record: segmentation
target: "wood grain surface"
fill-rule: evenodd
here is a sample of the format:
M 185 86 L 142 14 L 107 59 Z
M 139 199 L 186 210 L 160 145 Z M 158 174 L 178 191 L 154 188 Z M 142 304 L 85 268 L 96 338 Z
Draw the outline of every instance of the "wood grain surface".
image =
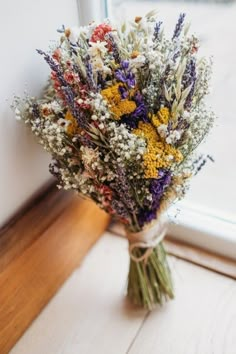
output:
M 42 233 L 60 214 L 67 206 L 73 198 L 71 193 L 56 189 L 55 184 L 49 186 L 46 190 L 29 204 L 27 208 L 23 209 L 4 229 L 0 230 L 0 272 L 15 258 L 19 255 L 39 237 L 40 237 Z
M 77 196 L 70 197 L 70 202 L 62 212 L 61 210 L 62 204 L 59 197 L 53 196 L 54 203 L 49 203 L 45 209 L 46 214 L 35 211 L 25 219 L 29 223 L 27 228 L 24 224 L 18 231 L 23 237 L 28 236 L 31 232 L 40 236 L 36 237 L 33 242 L 28 245 L 21 254 L 16 257 L 4 268 L 0 274 L 0 353 L 3 354 L 10 352 L 9 351 L 33 320 L 65 281 L 71 273 L 79 264 L 90 248 L 103 233 L 109 222 L 109 216 L 103 212 L 91 202 L 83 200 L 79 200 Z M 57 217 L 54 212 L 53 215 L 49 216 L 52 205 L 58 210 Z M 46 218 L 44 227 L 40 227 L 42 218 Z M 29 235 L 27 239 L 32 239 Z
M 175 239 L 171 238 L 171 236 L 167 236 L 164 241 L 167 251 L 169 254 L 197 265 L 199 265 L 205 268 L 213 271 L 236 280 L 236 261 L 232 259 L 215 254 L 203 249 L 194 246 L 184 242 L 180 242 Z
M 235 354 L 236 342 L 236 281 L 220 275 L 185 261 L 169 256 L 175 287 L 175 299 L 158 308 L 152 312 L 144 311 L 132 306 L 125 298 L 125 293 L 129 262 L 127 239 L 106 233 L 95 245 L 82 264 L 71 276 L 11 351 L 11 354 L 138 354 Z

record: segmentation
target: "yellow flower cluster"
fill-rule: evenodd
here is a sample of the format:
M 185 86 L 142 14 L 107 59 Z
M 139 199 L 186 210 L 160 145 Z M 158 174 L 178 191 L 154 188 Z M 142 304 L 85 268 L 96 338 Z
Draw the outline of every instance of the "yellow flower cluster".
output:
M 114 114 L 116 119 L 120 119 L 121 116 L 125 114 L 129 114 L 133 112 L 136 108 L 136 105 L 134 101 L 131 101 L 127 99 L 125 99 L 121 101 L 116 105 L 111 108 L 111 112 Z
M 66 130 L 68 135 L 72 135 L 75 134 L 78 128 L 78 125 L 76 120 L 69 110 L 68 110 L 65 116 L 65 120 L 69 121 L 69 125 L 68 123 Z
M 112 86 L 105 89 L 101 91 L 101 93 L 104 99 L 111 105 L 110 110 L 113 114 L 114 115 L 114 119 L 118 120 L 123 115 L 132 113 L 136 108 L 136 104 L 134 101 L 127 99 L 122 99 L 119 89 L 120 84 L 116 84 Z
M 170 167 L 172 163 L 177 162 L 177 163 L 181 161 L 183 157 L 180 151 L 176 149 L 170 145 L 165 143 L 161 141 L 154 126 L 150 123 L 139 122 L 138 128 L 131 131 L 138 136 L 145 138 L 147 142 L 147 152 L 143 156 L 145 172 L 145 178 L 156 178 L 158 175 L 158 168 L 166 168 Z
M 170 118 L 170 112 L 168 108 L 167 107 L 163 107 L 158 111 L 157 115 L 153 115 L 151 118 L 153 125 L 156 127 L 161 126 L 159 125 L 163 124 L 167 125 Z

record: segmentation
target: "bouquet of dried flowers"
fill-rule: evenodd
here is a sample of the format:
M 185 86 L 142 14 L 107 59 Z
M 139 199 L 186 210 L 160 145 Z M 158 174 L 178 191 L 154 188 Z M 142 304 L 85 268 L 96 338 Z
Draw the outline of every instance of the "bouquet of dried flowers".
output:
M 204 58 L 198 59 L 198 41 L 196 37 L 188 34 L 189 26 L 184 24 L 184 14 L 181 14 L 170 39 L 166 38 L 161 22 L 157 21 L 155 12 L 151 12 L 144 17 L 136 17 L 134 21 L 117 28 L 108 20 L 101 24 L 92 23 L 86 27 L 72 28 L 62 28 L 60 41 L 54 44 L 49 53 L 38 50 L 51 69 L 51 75 L 47 89 L 41 99 L 27 97 L 22 101 L 16 97 L 16 113 L 31 129 L 45 149 L 53 156 L 49 171 L 58 179 L 58 188 L 71 189 L 94 201 L 103 209 L 125 225 L 126 232 L 129 243 L 130 265 L 127 295 L 134 303 L 150 308 L 168 298 L 173 298 L 173 288 L 170 271 L 162 241 L 165 231 L 164 213 L 173 202 L 183 197 L 187 189 L 189 180 L 201 167 L 205 161 L 195 156 L 194 151 L 204 138 L 213 124 L 214 115 L 206 106 L 204 100 L 208 92 L 208 87 L 211 70 L 211 61 Z

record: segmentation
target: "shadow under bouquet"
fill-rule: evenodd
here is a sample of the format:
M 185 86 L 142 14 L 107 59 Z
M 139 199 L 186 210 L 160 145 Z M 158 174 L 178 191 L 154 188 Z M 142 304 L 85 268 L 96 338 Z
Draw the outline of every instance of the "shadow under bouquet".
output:
M 88 26 L 76 28 L 62 28 L 60 41 L 54 44 L 48 53 L 38 50 L 50 67 L 51 74 L 48 86 L 42 98 L 38 99 L 27 97 L 23 100 L 16 99 L 16 115 L 29 125 L 41 144 L 53 156 L 49 171 L 58 179 L 58 188 L 71 189 L 83 196 L 91 199 L 103 209 L 125 225 L 126 234 L 129 242 L 130 265 L 127 294 L 133 303 L 152 309 L 156 305 L 174 296 L 171 275 L 162 241 L 166 230 L 164 216 L 166 211 L 171 204 L 185 195 L 190 177 L 196 174 L 205 162 L 205 158 L 198 157 L 193 153 L 206 135 L 213 124 L 214 114 L 205 107 L 204 99 L 208 92 L 208 85 L 211 72 L 211 61 L 204 58 L 198 59 L 198 41 L 196 37 L 188 34 L 188 25 L 184 24 L 184 14 L 181 14 L 170 39 L 166 39 L 161 22 L 157 21 L 155 12 L 151 12 L 144 17 L 136 17 L 134 21 L 117 28 L 108 20 L 101 24 L 92 23 Z

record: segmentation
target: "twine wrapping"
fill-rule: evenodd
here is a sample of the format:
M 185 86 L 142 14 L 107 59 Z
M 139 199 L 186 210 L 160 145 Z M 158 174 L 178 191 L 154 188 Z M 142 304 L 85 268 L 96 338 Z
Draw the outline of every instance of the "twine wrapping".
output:
M 126 231 L 126 233 L 129 243 L 129 251 L 130 257 L 134 262 L 138 263 L 144 261 L 146 262 L 153 249 L 154 248 L 162 241 L 165 235 L 167 227 L 165 221 L 162 220 L 157 222 L 149 227 L 139 232 L 134 232 Z M 141 248 L 146 249 L 146 250 L 142 256 L 138 257 L 137 257 L 133 254 L 133 250 L 136 248 Z

